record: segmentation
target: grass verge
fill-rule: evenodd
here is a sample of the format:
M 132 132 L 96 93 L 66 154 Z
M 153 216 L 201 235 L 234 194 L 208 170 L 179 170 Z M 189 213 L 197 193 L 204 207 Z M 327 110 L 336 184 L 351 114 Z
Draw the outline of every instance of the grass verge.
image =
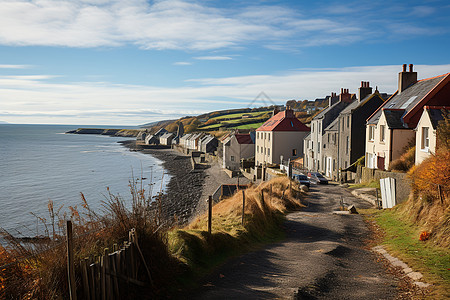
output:
M 179 278 L 180 289 L 194 289 L 198 279 L 210 272 L 210 271 L 230 258 L 257 248 L 262 245 L 282 239 L 284 235 L 281 225 L 286 211 L 301 207 L 300 199 L 301 191 L 284 176 L 245 190 L 245 203 L 244 224 L 242 224 L 242 208 L 243 198 L 242 193 L 238 193 L 231 197 L 220 202 L 213 207 L 212 234 L 207 233 L 207 216 L 205 215 L 199 217 L 186 227 L 181 229 L 173 229 L 168 234 L 168 246 L 171 253 L 185 265 L 187 271 Z
M 371 209 L 361 211 L 369 221 L 375 221 L 377 225 L 381 228 L 383 234 L 380 241 L 388 250 L 391 254 L 405 262 L 415 271 L 421 272 L 424 276 L 423 280 L 433 285 L 432 292 L 429 299 L 448 299 L 450 296 L 450 251 L 426 241 L 420 241 L 419 238 L 422 229 L 415 224 L 402 218 L 397 209 L 381 210 L 383 211 Z

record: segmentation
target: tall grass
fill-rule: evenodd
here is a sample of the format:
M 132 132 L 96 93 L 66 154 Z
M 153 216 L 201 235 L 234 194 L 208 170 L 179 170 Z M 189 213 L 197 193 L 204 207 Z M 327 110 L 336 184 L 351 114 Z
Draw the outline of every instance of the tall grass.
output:
M 2 229 L 1 233 L 3 238 L 7 241 L 7 245 L 0 247 L 0 266 L 4 266 L 0 271 L 0 299 L 66 299 L 68 295 L 66 247 L 64 242 L 65 220 L 71 219 L 73 223 L 75 264 L 77 278 L 81 278 L 79 266 L 79 261 L 87 257 L 97 257 L 103 253 L 104 248 L 111 247 L 115 242 L 119 244 L 128 239 L 128 233 L 131 228 L 135 228 L 146 263 L 152 267 L 152 278 L 156 287 L 169 276 L 167 271 L 171 268 L 177 268 L 177 263 L 170 255 L 167 249 L 165 232 L 161 229 L 160 208 L 160 195 L 154 198 L 135 182 L 130 182 L 131 200 L 131 209 L 127 206 L 123 198 L 118 195 L 113 195 L 109 190 L 103 205 L 104 210 L 100 214 L 92 210 L 83 194 L 81 194 L 82 204 L 80 210 L 76 207 L 69 207 L 67 211 L 63 212 L 59 209 L 55 211 L 51 200 L 48 205 L 48 217 L 51 224 L 47 224 L 45 218 L 39 217 L 45 229 L 46 234 L 44 238 L 35 239 L 25 242 Z M 158 290 L 147 290 L 146 295 L 156 294 Z M 147 277 L 145 271 L 141 269 L 143 278 Z
M 169 232 L 169 247 L 172 253 L 192 271 L 194 276 L 201 276 L 215 266 L 231 256 L 237 255 L 265 242 L 270 242 L 282 238 L 284 233 L 280 226 L 284 218 L 284 213 L 293 209 L 298 209 L 302 207 L 301 201 L 302 193 L 297 185 L 285 177 L 280 177 L 256 186 L 252 186 L 245 190 L 244 224 L 242 224 L 242 210 L 243 196 L 241 190 L 233 196 L 218 203 L 212 208 L 212 235 L 207 234 L 207 214 L 203 215 L 197 218 L 189 225 L 181 229 L 175 229 Z

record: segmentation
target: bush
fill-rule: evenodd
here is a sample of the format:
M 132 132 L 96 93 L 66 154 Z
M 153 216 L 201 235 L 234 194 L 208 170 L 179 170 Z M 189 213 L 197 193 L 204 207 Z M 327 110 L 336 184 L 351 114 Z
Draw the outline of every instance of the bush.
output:
M 391 162 L 388 169 L 390 171 L 394 171 L 407 172 L 410 168 L 414 166 L 415 160 L 415 146 L 409 148 L 401 157 Z

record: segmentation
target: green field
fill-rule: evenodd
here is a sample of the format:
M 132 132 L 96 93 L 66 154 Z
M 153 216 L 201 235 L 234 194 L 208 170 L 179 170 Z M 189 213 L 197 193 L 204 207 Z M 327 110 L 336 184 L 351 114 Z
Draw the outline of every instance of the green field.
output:
M 223 120 L 230 119 L 242 118 L 243 115 L 250 115 L 253 117 L 261 116 L 268 112 L 271 112 L 268 110 L 266 111 L 251 112 L 241 113 L 229 114 L 216 117 L 212 118 L 211 119 L 219 121 Z

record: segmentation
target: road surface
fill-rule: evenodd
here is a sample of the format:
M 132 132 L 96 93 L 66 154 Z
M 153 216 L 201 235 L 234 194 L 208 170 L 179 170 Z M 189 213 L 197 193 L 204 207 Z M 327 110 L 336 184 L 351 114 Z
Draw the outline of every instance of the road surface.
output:
M 285 226 L 287 234 L 286 239 L 278 243 L 269 245 L 258 251 L 249 253 L 239 257 L 222 266 L 204 281 L 200 290 L 188 298 L 203 299 L 393 299 L 396 295 L 396 279 L 386 273 L 381 263 L 377 262 L 375 254 L 364 247 L 363 240 L 369 237 L 369 232 L 360 215 L 347 215 L 332 213 L 339 210 L 341 196 L 346 204 L 353 204 L 357 208 L 369 208 L 370 204 L 351 195 L 347 190 L 335 185 L 312 186 L 305 201 L 308 206 L 300 211 L 288 214 Z

